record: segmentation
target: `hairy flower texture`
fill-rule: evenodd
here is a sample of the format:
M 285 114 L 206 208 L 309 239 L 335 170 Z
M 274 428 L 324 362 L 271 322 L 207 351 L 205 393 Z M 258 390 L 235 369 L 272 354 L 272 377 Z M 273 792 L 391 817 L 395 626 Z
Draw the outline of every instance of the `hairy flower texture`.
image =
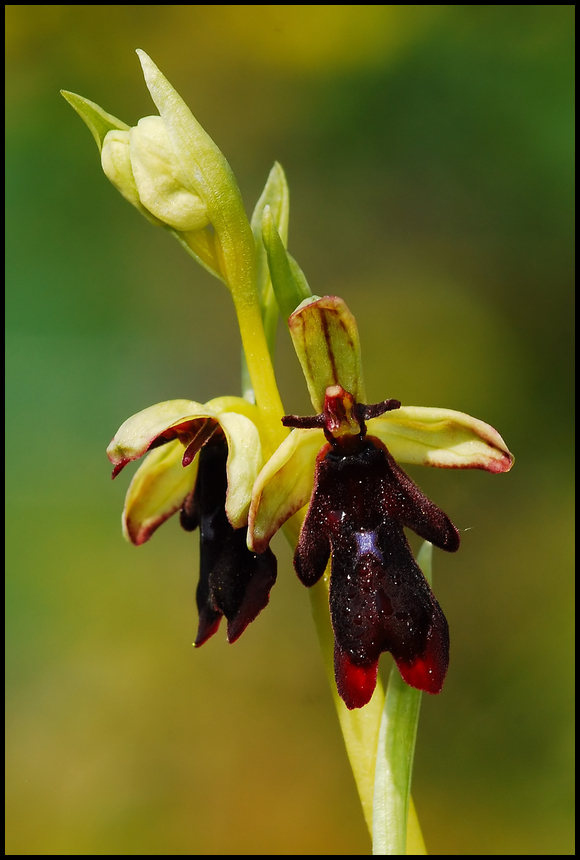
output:
M 449 635 L 446 619 L 414 558 L 402 527 L 409 527 L 426 540 L 449 552 L 459 549 L 459 534 L 446 515 L 435 506 L 397 465 L 380 439 L 367 435 L 364 415 L 399 408 L 398 400 L 361 408 L 340 386 L 328 388 L 322 420 L 327 442 L 317 455 L 313 493 L 293 561 L 300 580 L 309 587 L 322 577 L 331 554 L 330 607 L 335 639 L 335 670 L 338 692 L 350 708 L 365 705 L 375 688 L 380 653 L 391 652 L 406 683 L 435 694 L 441 690 L 449 662 Z M 288 415 L 283 422 L 288 426 L 305 426 L 304 419 Z M 340 432 L 340 423 L 357 424 L 357 433 Z
M 148 408 L 128 419 L 120 428 L 106 452 L 114 466 L 113 478 L 130 462 L 150 452 L 135 474 L 127 493 L 123 515 L 123 530 L 127 539 L 136 545 L 144 543 L 163 522 L 180 509 L 182 527 L 188 531 L 200 528 L 200 577 L 196 596 L 199 614 L 199 626 L 195 644 L 199 646 L 215 633 L 223 615 L 227 620 L 227 641 L 234 642 L 268 603 L 270 590 L 276 580 L 276 558 L 268 547 L 259 554 L 247 548 L 247 522 L 252 486 L 262 464 L 262 449 L 258 427 L 258 409 L 240 397 L 222 397 L 203 404 L 185 400 L 167 401 Z
M 459 534 L 449 518 L 423 494 L 395 461 L 453 468 L 479 468 L 494 472 L 508 471 L 514 460 L 500 436 L 488 424 L 452 410 L 404 407 L 396 399 L 369 406 L 361 403 L 362 382 L 356 327 L 342 300 L 326 296 L 297 310 L 301 340 L 296 348 L 304 368 L 310 368 L 309 386 L 314 404 L 323 406 L 320 414 L 311 417 L 285 416 L 284 425 L 294 428 L 262 470 L 256 482 L 249 517 L 248 541 L 254 551 L 263 552 L 276 530 L 303 506 L 308 505 L 293 562 L 301 582 L 310 587 L 320 580 L 330 559 L 330 610 L 335 639 L 335 673 L 337 688 L 348 709 L 361 707 L 369 701 L 375 688 L 380 653 L 391 652 L 406 683 L 434 694 L 441 690 L 449 663 L 449 635 L 446 619 L 412 554 L 403 528 L 408 528 L 441 549 L 452 552 L 459 548 Z M 357 396 L 337 382 L 343 372 Z

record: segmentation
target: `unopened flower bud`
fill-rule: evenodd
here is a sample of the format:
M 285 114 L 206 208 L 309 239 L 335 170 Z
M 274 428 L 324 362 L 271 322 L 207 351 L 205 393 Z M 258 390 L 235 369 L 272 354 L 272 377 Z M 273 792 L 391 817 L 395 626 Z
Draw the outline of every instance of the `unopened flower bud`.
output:
M 206 208 L 199 196 L 191 187 L 174 151 L 162 118 L 156 115 L 139 120 L 138 125 L 127 131 L 115 129 L 109 132 L 104 139 L 101 157 L 103 170 L 109 179 L 127 200 L 138 207 L 143 207 L 159 221 L 179 231 L 185 232 L 203 229 L 209 222 Z
M 111 182 L 130 203 L 140 209 L 140 199 L 133 173 L 130 156 L 130 131 L 114 129 L 108 132 L 104 139 L 101 154 L 101 162 L 104 173 Z
M 130 130 L 130 155 L 133 174 L 141 202 L 148 210 L 162 221 L 177 230 L 185 232 L 203 229 L 209 222 L 206 206 L 189 181 L 176 155 L 170 138 L 162 118 L 157 115 L 140 119 L 138 125 Z
M 154 224 L 167 227 L 192 256 L 214 275 L 224 282 L 240 300 L 247 301 L 255 286 L 256 252 L 254 239 L 234 176 L 223 154 L 193 116 L 182 99 L 147 55 L 138 50 L 147 86 L 161 116 L 143 117 L 133 129 L 84 97 L 65 91 L 61 92 L 90 129 L 101 152 L 102 167 L 107 177 L 126 199 Z

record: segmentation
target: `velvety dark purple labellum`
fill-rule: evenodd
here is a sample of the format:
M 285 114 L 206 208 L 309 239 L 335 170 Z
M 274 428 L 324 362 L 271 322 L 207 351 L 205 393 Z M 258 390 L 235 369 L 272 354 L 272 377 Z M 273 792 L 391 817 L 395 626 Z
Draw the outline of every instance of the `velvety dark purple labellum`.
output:
M 200 575 L 196 596 L 199 615 L 199 625 L 195 645 L 200 646 L 216 632 L 223 615 L 227 620 L 227 636 L 230 643 L 235 641 L 268 603 L 270 590 L 276 581 L 277 571 L 276 559 L 270 548 L 260 554 L 252 553 L 246 546 L 247 528 L 234 529 L 226 516 L 225 503 L 227 484 L 226 466 L 228 449 L 225 439 L 214 437 L 200 451 L 198 477 L 194 491 L 186 501 L 181 513 L 181 524 L 187 531 L 200 527 Z
M 436 546 L 454 552 L 459 546 L 459 533 L 445 514 L 428 499 L 396 463 L 382 442 L 374 436 L 346 438 L 324 446 L 317 458 L 314 490 L 294 558 L 297 573 L 303 584 L 311 586 L 321 577 L 331 556 L 330 607 L 335 639 L 335 672 L 339 693 L 349 708 L 360 707 L 370 701 L 375 685 L 380 654 L 387 651 L 392 654 L 404 679 L 412 686 L 433 693 L 441 691 L 449 660 L 449 638 L 447 622 L 439 605 L 415 560 L 404 532 L 406 526 Z

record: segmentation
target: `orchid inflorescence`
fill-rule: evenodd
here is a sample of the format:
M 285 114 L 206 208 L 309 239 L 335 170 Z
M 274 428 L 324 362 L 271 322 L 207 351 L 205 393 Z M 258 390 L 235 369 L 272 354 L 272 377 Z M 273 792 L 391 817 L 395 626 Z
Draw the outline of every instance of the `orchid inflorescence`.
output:
M 282 168 L 276 163 L 249 222 L 234 176 L 224 156 L 148 56 L 138 51 L 145 79 L 160 115 L 143 118 L 132 128 L 79 95 L 62 92 L 90 129 L 100 150 L 103 170 L 112 183 L 149 221 L 168 230 L 195 259 L 229 288 L 236 308 L 242 342 L 242 397 L 222 396 L 203 404 L 189 400 L 166 401 L 147 408 L 123 422 L 106 451 L 117 475 L 126 464 L 147 455 L 130 483 L 123 513 L 123 534 L 136 546 L 146 542 L 164 521 L 178 511 L 183 529 L 200 531 L 200 575 L 197 591 L 199 625 L 195 645 L 202 646 L 218 629 L 222 616 L 226 617 L 228 641 L 234 642 L 267 604 L 278 573 L 270 542 L 281 527 L 295 546 L 294 565 L 300 581 L 310 588 L 321 580 L 328 590 L 334 645 L 334 671 L 338 693 L 349 710 L 364 708 L 375 692 L 380 654 L 390 651 L 406 684 L 434 694 L 441 691 L 449 662 L 448 623 L 412 552 L 404 531 L 407 527 L 435 546 L 454 553 L 460 545 L 459 533 L 447 516 L 408 477 L 399 463 L 505 473 L 514 461 L 501 437 L 492 427 L 463 413 L 446 409 L 405 406 L 392 398 L 371 406 L 366 403 L 358 331 L 354 317 L 339 296 L 314 297 L 300 268 L 287 251 L 288 189 Z M 278 314 L 286 320 L 314 408 L 313 416 L 284 415 L 271 358 Z

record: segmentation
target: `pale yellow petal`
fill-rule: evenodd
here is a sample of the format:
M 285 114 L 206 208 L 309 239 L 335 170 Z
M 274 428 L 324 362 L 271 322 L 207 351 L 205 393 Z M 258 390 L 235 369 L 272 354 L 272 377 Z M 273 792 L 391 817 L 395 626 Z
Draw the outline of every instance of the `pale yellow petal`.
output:
M 267 547 L 273 535 L 289 518 L 308 502 L 313 488 L 316 456 L 325 443 L 325 438 L 322 430 L 302 429 L 294 429 L 270 458 L 258 476 L 254 488 L 248 523 L 248 546 L 256 552 L 263 552 Z
M 205 405 L 208 410 L 212 410 L 219 416 L 226 412 L 234 412 L 243 415 L 254 423 L 258 430 L 263 453 L 268 441 L 267 436 L 261 414 L 257 406 L 244 398 L 237 396 L 230 396 L 226 395 L 215 398 L 209 401 Z
M 126 538 L 135 545 L 140 545 L 148 540 L 151 535 L 164 521 L 181 508 L 184 501 L 195 485 L 199 458 L 197 458 L 186 468 L 182 467 L 183 446 L 177 439 L 150 452 L 135 474 L 127 492 L 123 514 L 123 532 Z
M 419 464 L 444 468 L 481 469 L 494 473 L 508 472 L 515 461 L 504 441 L 494 428 L 482 421 L 460 412 L 440 408 L 418 407 L 403 407 L 367 421 L 368 433 L 382 440 L 398 463 Z
M 164 435 L 169 439 L 174 438 L 183 430 L 184 444 L 188 444 L 187 435 L 191 438 L 207 419 L 217 418 L 217 414 L 210 408 L 194 401 L 184 400 L 174 400 L 163 402 L 150 407 L 134 415 L 124 422 L 116 433 L 107 450 L 107 455 L 114 467 L 114 477 L 129 462 L 142 456 L 157 438 Z M 189 424 L 189 428 L 182 426 Z
M 260 419 L 260 413 L 258 407 L 244 398 L 236 396 L 227 395 L 214 398 L 206 403 L 205 407 L 217 414 L 225 412 L 236 412 L 245 416 L 254 422 L 254 424 L 258 424 Z
M 244 415 L 234 412 L 226 412 L 219 415 L 219 421 L 226 438 L 228 446 L 227 471 L 227 490 L 225 508 L 228 519 L 234 528 L 239 528 L 247 524 L 248 514 L 253 486 L 262 465 L 262 450 L 258 431 L 254 423 Z
M 129 202 L 138 208 L 141 203 L 133 174 L 129 151 L 129 131 L 115 129 L 108 132 L 104 139 L 101 154 L 101 162 L 104 173 L 111 182 Z

